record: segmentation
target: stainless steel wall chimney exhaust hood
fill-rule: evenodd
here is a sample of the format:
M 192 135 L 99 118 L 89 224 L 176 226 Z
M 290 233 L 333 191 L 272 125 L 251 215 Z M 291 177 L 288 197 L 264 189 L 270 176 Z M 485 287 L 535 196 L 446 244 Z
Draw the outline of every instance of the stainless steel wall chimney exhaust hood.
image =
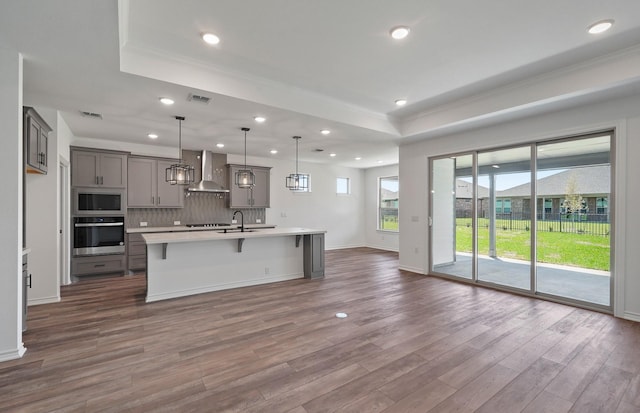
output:
M 215 181 L 214 174 L 214 155 L 212 151 L 203 150 L 200 156 L 201 160 L 201 167 L 202 177 L 201 181 L 191 185 L 187 188 L 189 192 L 198 192 L 221 193 L 228 193 L 230 189 L 226 189 L 223 184 Z M 225 175 L 221 173 L 217 175 L 221 178 Z

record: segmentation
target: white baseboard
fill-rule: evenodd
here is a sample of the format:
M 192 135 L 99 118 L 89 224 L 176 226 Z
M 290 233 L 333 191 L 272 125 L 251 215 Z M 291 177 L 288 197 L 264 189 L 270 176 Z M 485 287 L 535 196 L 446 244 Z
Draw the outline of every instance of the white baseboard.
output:
M 28 299 L 28 306 L 32 306 L 60 302 L 61 300 L 60 296 L 50 296 L 52 297 L 47 297 L 31 299 Z
M 23 356 L 27 349 L 25 348 L 23 344 L 18 348 L 4 351 L 0 351 L 0 362 L 12 360 L 21 358 Z
M 364 247 L 376 249 L 393 252 L 399 252 L 397 248 L 389 248 L 388 246 L 374 245 L 367 245 Z
M 354 248 L 358 248 L 367 247 L 364 245 L 361 244 L 357 245 L 349 245 L 329 246 L 325 246 L 325 250 L 336 250 Z
M 423 269 L 421 268 L 406 266 L 402 266 L 402 265 L 398 267 L 401 270 L 407 271 L 415 273 L 422 275 L 425 275 L 425 273 Z
M 625 312 L 623 318 L 631 321 L 640 322 L 640 314 L 632 312 L 627 312 L 629 311 Z

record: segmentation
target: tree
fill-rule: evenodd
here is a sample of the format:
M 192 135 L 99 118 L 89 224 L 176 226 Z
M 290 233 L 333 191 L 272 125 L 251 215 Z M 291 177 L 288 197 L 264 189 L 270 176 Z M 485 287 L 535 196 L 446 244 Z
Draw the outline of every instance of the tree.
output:
M 584 207 L 584 200 L 582 196 L 578 193 L 578 188 L 577 181 L 575 176 L 576 175 L 572 173 L 569 178 L 566 185 L 565 190 L 565 198 L 562 205 L 565 209 L 567 213 L 572 214 L 572 221 L 575 221 L 575 213 L 579 216 L 580 212 Z

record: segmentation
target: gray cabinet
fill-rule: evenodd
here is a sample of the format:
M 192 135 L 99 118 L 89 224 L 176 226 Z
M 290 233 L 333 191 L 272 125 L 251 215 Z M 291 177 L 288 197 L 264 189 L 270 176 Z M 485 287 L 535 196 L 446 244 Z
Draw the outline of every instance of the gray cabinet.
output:
M 99 256 L 73 257 L 71 264 L 71 274 L 74 276 L 78 276 L 99 274 L 114 273 L 122 274 L 125 270 L 125 254 L 120 254 L 118 255 L 105 255 Z
M 125 188 L 127 184 L 127 153 L 86 150 L 80 150 L 72 149 L 71 178 L 72 186 L 93 187 L 118 188 Z
M 324 277 L 325 265 L 325 257 L 324 234 L 320 233 L 321 234 L 312 234 L 304 235 L 304 256 L 303 260 L 304 274 L 304 278 L 320 278 Z
M 247 166 L 247 168 L 252 169 L 256 178 L 256 185 L 251 188 L 240 188 L 235 185 L 235 172 L 241 169 L 244 169 L 244 165 L 227 165 L 228 169 L 228 184 L 230 191 L 228 199 L 229 208 L 266 208 L 270 207 L 270 167 Z
M 165 170 L 177 161 L 171 160 L 143 157 L 129 157 L 128 164 L 128 174 L 127 197 L 129 208 L 180 208 L 184 206 L 184 187 L 180 185 L 171 185 L 165 181 Z
M 127 251 L 128 269 L 131 271 L 138 271 L 146 269 L 146 244 L 140 233 L 133 233 L 131 234 L 127 234 Z
M 25 154 L 25 165 L 27 173 L 37 173 L 46 174 L 48 170 L 48 133 L 52 130 L 33 108 L 29 107 L 24 107 L 23 111 L 24 117 L 24 121 L 23 126 L 24 130 Z
M 31 288 L 31 276 L 28 272 L 28 263 L 27 254 L 23 253 L 22 270 L 23 285 L 22 298 L 22 330 L 23 332 L 27 330 L 28 298 L 28 288 Z

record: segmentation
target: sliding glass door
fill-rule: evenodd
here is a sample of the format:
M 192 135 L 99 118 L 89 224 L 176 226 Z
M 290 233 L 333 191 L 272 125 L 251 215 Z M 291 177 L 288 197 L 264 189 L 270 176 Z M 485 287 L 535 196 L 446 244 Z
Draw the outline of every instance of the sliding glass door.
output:
M 610 154 L 611 138 L 610 134 L 586 138 L 537 145 L 537 275 L 536 290 L 540 293 L 606 306 L 610 305 L 611 290 L 610 275 L 610 231 L 611 171 Z
M 613 200 L 611 189 L 612 176 L 611 159 L 612 132 L 574 138 L 528 144 L 517 147 L 475 152 L 432 159 L 430 163 L 431 178 L 430 185 L 430 272 L 517 291 L 611 310 L 611 220 Z
M 472 155 L 462 155 L 433 160 L 431 166 L 432 184 L 431 189 L 432 223 L 432 251 L 431 256 L 432 268 L 441 273 L 468 279 L 472 278 L 473 268 L 473 182 L 472 171 L 473 159 Z
M 531 256 L 530 207 L 524 202 L 524 198 L 530 198 L 531 188 L 531 147 L 529 145 L 521 147 L 478 153 L 478 200 L 482 207 L 478 211 L 478 280 L 529 291 L 531 287 Z M 504 193 L 511 188 L 509 195 Z

